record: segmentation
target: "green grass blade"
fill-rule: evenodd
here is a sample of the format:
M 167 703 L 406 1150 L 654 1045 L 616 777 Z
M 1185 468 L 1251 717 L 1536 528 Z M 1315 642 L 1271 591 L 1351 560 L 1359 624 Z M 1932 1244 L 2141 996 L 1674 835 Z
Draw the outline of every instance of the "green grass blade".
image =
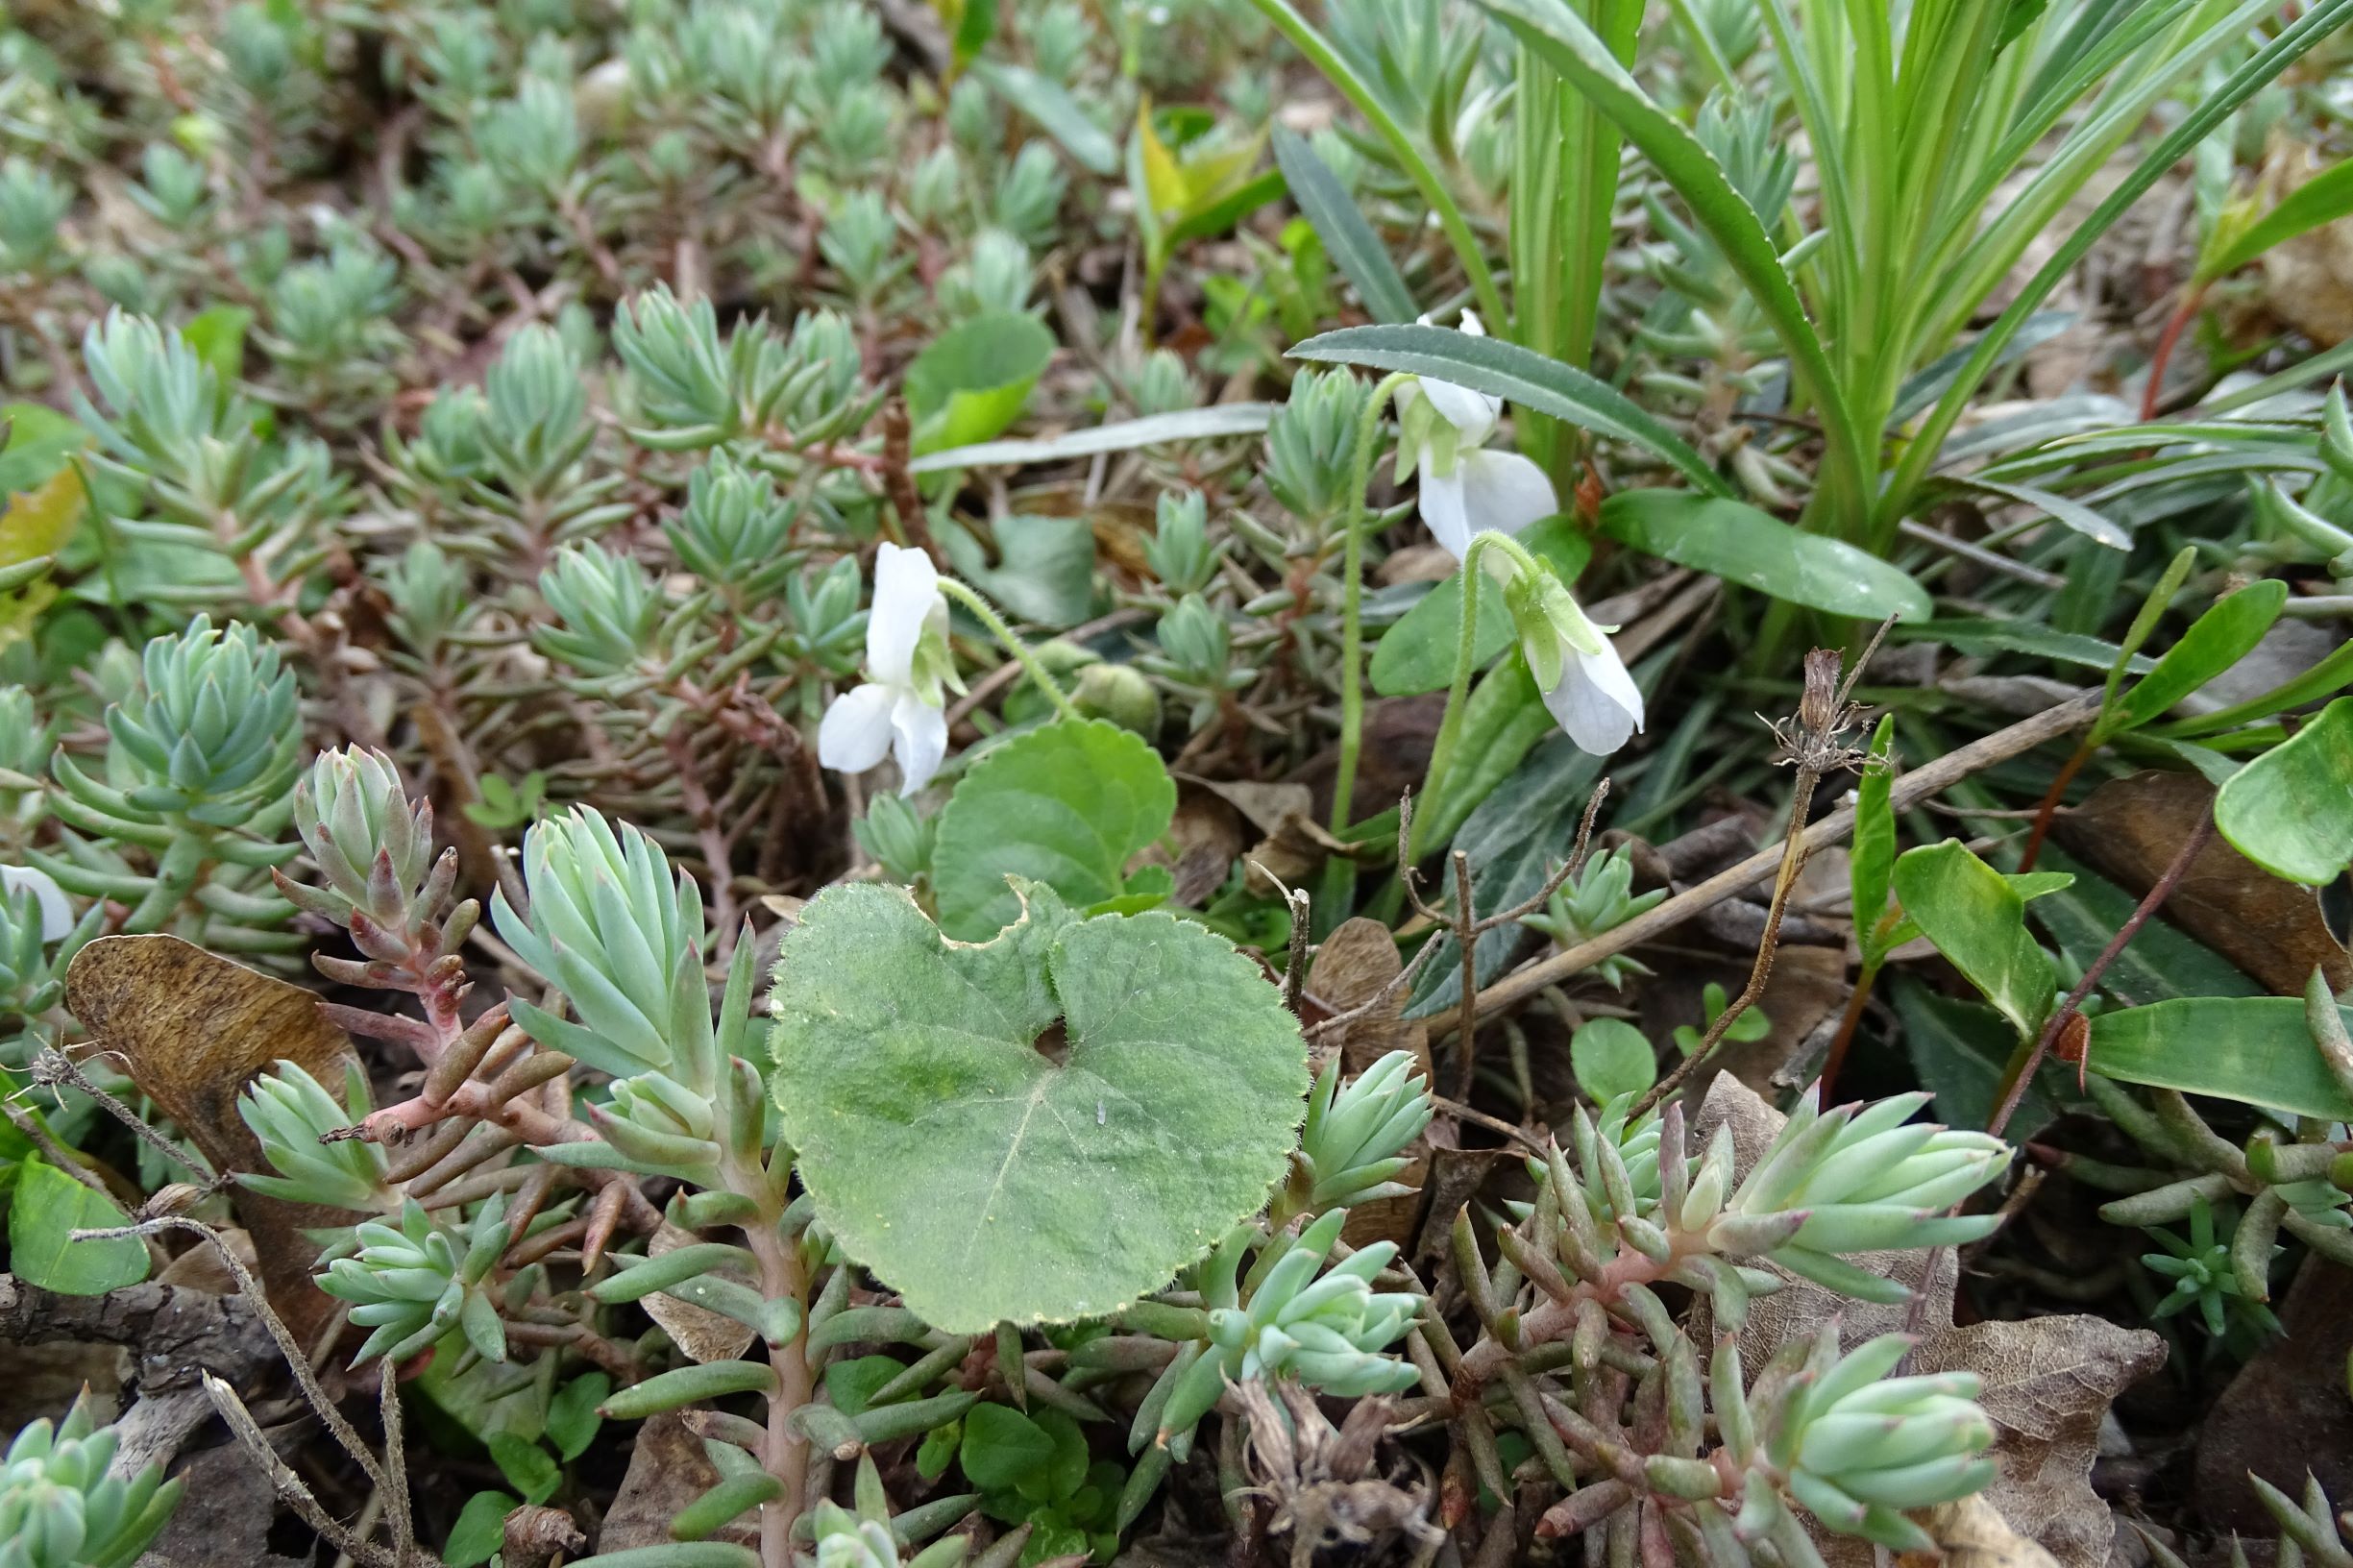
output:
M 1341 183 L 1306 139 L 1279 126 L 1271 136 L 1275 158 L 1292 195 L 1331 257 L 1379 323 L 1410 323 L 1417 313 L 1411 292 L 1374 230 L 1350 199 Z

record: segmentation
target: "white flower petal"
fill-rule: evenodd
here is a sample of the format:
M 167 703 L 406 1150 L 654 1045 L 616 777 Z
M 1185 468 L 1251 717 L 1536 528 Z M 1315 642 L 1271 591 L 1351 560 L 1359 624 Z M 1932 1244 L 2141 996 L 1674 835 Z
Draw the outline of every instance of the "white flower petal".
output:
M 944 758 L 949 734 L 944 711 L 926 702 L 914 691 L 899 693 L 892 711 L 891 722 L 895 737 L 893 748 L 902 773 L 901 796 L 911 795 L 921 789 L 935 774 Z
M 1465 500 L 1465 472 L 1459 461 L 1453 473 L 1441 478 L 1428 471 L 1426 454 L 1419 478 L 1419 508 L 1422 519 L 1437 542 L 1458 560 L 1465 556 L 1471 537 L 1472 526 Z
M 869 682 L 836 698 L 821 720 L 819 735 L 820 761 L 825 766 L 846 772 L 862 772 L 875 766 L 889 753 L 893 737 L 892 712 L 896 691 L 882 684 Z
M 1545 704 L 1575 745 L 1588 753 L 1607 756 L 1623 747 L 1644 723 L 1641 695 L 1613 650 L 1602 655 L 1581 655 L 1564 642 L 1562 679 L 1554 689 L 1543 694 Z
M 1535 522 L 1556 514 L 1559 508 L 1551 481 L 1537 463 L 1516 453 L 1477 451 L 1459 453 L 1457 468 L 1463 486 L 1465 508 L 1478 528 L 1491 528 L 1514 534 Z
M 874 591 L 867 631 L 867 673 L 871 679 L 893 685 L 910 684 L 916 649 L 935 607 L 944 607 L 936 570 L 927 554 L 919 549 L 901 548 L 884 541 L 879 547 L 876 562 Z
M 27 890 L 33 894 L 41 917 L 41 942 L 50 943 L 61 939 L 73 929 L 75 919 L 71 903 L 63 891 L 52 877 L 37 869 L 0 865 L 0 890 L 11 895 Z
M 1492 432 L 1499 419 L 1502 404 L 1500 400 L 1456 384 L 1424 377 L 1419 380 L 1420 390 L 1431 402 L 1435 411 L 1459 432 L 1460 444 L 1466 448 L 1476 447 Z

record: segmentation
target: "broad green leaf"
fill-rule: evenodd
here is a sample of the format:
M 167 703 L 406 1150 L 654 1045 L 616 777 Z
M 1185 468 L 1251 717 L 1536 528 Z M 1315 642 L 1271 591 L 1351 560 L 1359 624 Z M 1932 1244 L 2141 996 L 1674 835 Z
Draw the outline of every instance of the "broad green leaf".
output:
M 830 1361 L 826 1367 L 824 1377 L 826 1394 L 838 1409 L 853 1416 L 864 1412 L 870 1406 L 873 1395 L 900 1376 L 906 1369 L 903 1363 L 889 1356 L 870 1355 L 865 1357 Z
M 1686 567 L 1703 571 L 1779 599 L 1833 614 L 1876 621 L 1893 614 L 1905 621 L 1925 620 L 1933 613 L 1930 598 L 1906 573 L 1868 552 L 1827 536 L 1802 531 L 1740 502 L 1669 490 L 1628 490 L 1608 497 L 1601 505 L 1601 530 L 1622 543 Z
M 2017 1042 L 2006 1020 L 1995 1010 L 1977 1001 L 1943 996 L 1908 975 L 1897 976 L 1891 998 L 1902 1026 L 1904 1050 L 1922 1086 L 1933 1095 L 1935 1118 L 1955 1127 L 1984 1130 L 1997 1108 L 1996 1092 Z M 2062 1104 L 2073 1095 L 2072 1069 L 2047 1062 L 2024 1092 L 2004 1135 L 2015 1141 L 2031 1138 L 2057 1118 Z
M 1281 405 L 1272 404 L 1253 403 L 1213 405 L 1114 423 L 1048 438 L 994 441 L 932 453 L 910 463 L 910 471 L 919 474 L 967 467 L 1042 463 L 1166 443 L 1263 433 Z
M 1429 780 L 1424 796 L 1417 801 L 1412 832 L 1414 852 L 1447 842 L 1478 805 L 1511 774 L 1528 752 L 1556 727 L 1523 657 L 1515 649 L 1469 692 L 1452 761 L 1444 773 Z
M 15 403 L 0 407 L 0 419 L 7 423 L 6 450 L 0 453 L 0 498 L 35 489 L 53 477 L 70 458 L 89 446 L 92 437 L 78 422 L 44 405 L 27 403 Z M 0 553 L 0 565 L 8 558 Z
M 985 944 L 952 943 L 901 889 L 840 884 L 815 898 L 781 946 L 772 1005 L 782 1128 L 821 1218 L 835 1238 L 927 1322 L 948 1334 L 1099 1315 L 1164 1285 L 1261 1204 L 1287 1165 L 1309 1081 L 1298 1026 L 1256 964 L 1205 927 L 1163 914 L 1079 919 L 1050 887 L 1027 883 L 1025 919 Z
M 1789 354 L 1797 380 L 1823 412 L 1830 448 L 1829 467 L 1843 470 L 1859 496 L 1868 480 L 1840 382 L 1775 244 L 1757 215 L 1705 147 L 1681 122 L 1653 101 L 1607 46 L 1564 0 L 1480 0 L 1481 4 L 1617 126 L 1690 208 L 1699 224 L 1713 238 Z
M 939 337 L 909 365 L 904 378 L 905 396 L 916 424 L 914 442 L 916 453 L 926 453 L 992 439 L 1017 418 L 1038 378 L 1051 358 L 1056 345 L 1052 332 L 1033 317 L 1017 311 L 994 311 L 976 316 Z
M 189 320 L 181 330 L 182 338 L 216 375 L 223 386 L 234 386 L 241 374 L 246 334 L 255 315 L 246 307 L 227 305 L 210 307 Z
M 1906 916 L 2025 1039 L 2039 1032 L 2055 1004 L 2056 978 L 2050 961 L 2024 928 L 2024 901 L 2018 888 L 1956 839 L 1905 851 L 1896 862 L 1893 885 Z
M 1117 143 L 1087 115 L 1082 107 L 1059 85 L 1019 64 L 978 59 L 969 65 L 969 73 L 996 92 L 1009 106 L 1032 119 L 1091 172 L 1107 178 L 1116 172 L 1120 159 Z
M 561 1482 L 561 1472 L 552 1457 L 540 1444 L 505 1433 L 493 1433 L 485 1438 L 486 1447 L 504 1479 L 520 1492 L 527 1503 L 540 1504 L 552 1494 Z
M 1434 587 L 1382 635 L 1369 664 L 1369 677 L 1374 690 L 1384 696 L 1411 695 L 1447 689 L 1458 654 L 1464 577 L 1459 570 Z M 1532 525 L 1519 536 L 1519 542 L 1554 568 L 1564 583 L 1574 585 L 1591 554 L 1591 541 L 1571 519 L 1556 516 Z M 1474 641 L 1474 668 L 1483 668 L 1513 641 L 1514 631 L 1502 588 L 1490 580 L 1482 584 Z
M 1166 243 L 1173 245 L 1184 240 L 1211 236 L 1231 230 L 1246 215 L 1284 194 L 1286 184 L 1279 169 L 1269 169 L 1200 205 L 1167 229 Z M 1250 158 L 1255 161 L 1257 148 L 1253 145 Z
M 86 511 L 86 494 L 79 469 L 64 465 L 29 491 L 12 496 L 0 515 L 0 569 L 55 556 L 71 537 Z
M 520 1499 L 504 1492 L 492 1490 L 475 1493 L 462 1507 L 440 1555 L 446 1568 L 478 1568 L 503 1549 L 505 1516 L 522 1504 Z
M 1417 325 L 1385 325 L 1341 329 L 1306 340 L 1289 350 L 1289 357 L 1420 375 L 1471 388 L 1646 450 L 1679 471 L 1695 485 L 1715 495 L 1730 496 L 1731 488 L 1697 451 L 1608 383 L 1531 350 L 1492 337 L 1480 337 L 1450 328 Z
M 1874 761 L 1863 768 L 1856 786 L 1856 813 L 1850 856 L 1851 919 L 1865 968 L 1875 968 L 1884 960 L 1885 948 L 1873 932 L 1891 896 L 1898 842 L 1897 824 L 1891 803 L 1893 770 L 1890 760 L 1896 716 L 1891 712 L 1880 719 L 1869 750 Z
M 612 1380 L 604 1371 L 592 1369 L 576 1377 L 559 1388 L 550 1401 L 545 1433 L 566 1461 L 576 1459 L 591 1445 L 603 1421 L 597 1409 L 612 1390 Z
M 1365 220 L 1338 180 L 1305 138 L 1278 125 L 1271 139 L 1277 161 L 1294 200 L 1323 243 L 1329 256 L 1355 286 L 1367 310 L 1381 323 L 1401 324 L 1412 322 L 1417 313 L 1411 292 L 1371 225 Z
M 2100 990 L 2124 1004 L 2144 1004 L 2189 995 L 2264 995 L 2264 989 L 2228 962 L 2162 919 L 2146 921 L 2105 971 Z M 2122 889 L 2093 873 L 2047 842 L 2039 864 L 2072 877 L 2071 885 L 2031 901 L 2031 917 L 2077 969 L 2087 968 L 2132 914 L 2139 900 Z
M 2276 246 L 2353 212 L 2353 159 L 2341 159 L 2301 184 L 2255 221 L 2243 228 L 2213 256 L 2202 259 L 2196 270 L 2196 282 L 2205 284 L 2240 269 Z
M 2286 582 L 2267 578 L 2222 598 L 2198 618 L 2145 675 L 2114 701 L 2093 733 L 2096 741 L 2151 723 L 2235 664 L 2257 645 L 2278 617 L 2289 594 Z
M 2216 823 L 2223 837 L 2250 860 L 2284 880 L 2318 887 L 2332 883 L 2353 864 L 2353 698 L 2339 698 L 2292 737 L 2243 767 L 2219 787 L 2215 802 Z
M 992 600 L 1017 618 L 1060 630 L 1086 619 L 1092 603 L 1092 576 L 1097 551 L 1092 527 L 1086 519 L 1016 514 L 997 519 L 993 527 L 998 560 L 993 565 L 972 532 L 951 522 L 937 531 L 958 576 L 985 592 Z
M 1156 751 L 1144 740 L 1108 721 L 1058 722 L 1000 743 L 970 768 L 941 814 L 932 868 L 942 928 L 960 941 L 982 941 L 1019 918 L 1020 900 L 1005 881 L 1009 874 L 1046 883 L 1073 906 L 1085 907 L 1122 894 L 1126 862 L 1167 831 L 1175 811 L 1176 790 Z
M 2256 996 L 2248 997 L 2191 997 L 2104 1013 L 2091 1018 L 2089 1069 L 2113 1079 L 2243 1102 L 2280 1112 L 2340 1121 L 2353 1120 L 2353 1097 L 2329 1070 L 2312 1035 L 2303 998 Z M 2353 1025 L 2353 1011 L 2340 1006 L 2340 1014 Z
M 76 1241 L 71 1238 L 75 1230 L 117 1227 L 129 1223 L 123 1212 L 110 1200 L 44 1162 L 36 1158 L 21 1164 L 11 1207 L 9 1233 L 11 1268 L 17 1277 L 39 1287 L 66 1295 L 96 1295 L 145 1280 L 149 1267 L 148 1248 L 136 1237 Z
M 1021 1482 L 1049 1468 L 1055 1457 L 1056 1446 L 1053 1437 L 1030 1417 L 1004 1406 L 983 1403 L 974 1407 L 965 1419 L 958 1459 L 970 1485 L 984 1492 L 1007 1492 Z
M 950 32 L 951 73 L 963 70 L 973 61 L 997 30 L 997 0 L 935 0 L 935 5 Z
M 1646 1091 L 1655 1082 L 1656 1061 L 1650 1040 L 1632 1025 L 1617 1018 L 1600 1017 L 1587 1020 L 1577 1029 L 1571 1041 L 1571 1066 L 1578 1087 L 1598 1103 L 1605 1103 L 1616 1095 Z

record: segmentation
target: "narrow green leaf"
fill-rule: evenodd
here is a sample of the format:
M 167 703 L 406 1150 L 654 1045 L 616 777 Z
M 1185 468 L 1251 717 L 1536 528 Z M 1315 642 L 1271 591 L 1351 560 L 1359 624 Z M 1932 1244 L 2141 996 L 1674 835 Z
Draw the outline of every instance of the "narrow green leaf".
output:
M 2264 693 L 2214 712 L 2150 731 L 2167 739 L 2192 739 L 2215 734 L 2283 713 L 2333 695 L 2353 683 L 2353 640 L 2348 640 L 2303 673 Z
M 1940 618 L 1900 626 L 1893 635 L 1895 642 L 1940 642 L 1967 654 L 1993 651 L 2021 652 L 2103 671 L 2116 667 L 2123 652 L 2119 646 L 2086 634 L 2059 631 L 2034 619 L 1989 617 Z M 2123 661 L 2127 672 L 2138 674 L 2153 669 L 2155 661 L 2136 653 Z
M 1563 0 L 1480 0 L 1481 4 L 1582 93 L 1646 156 L 1721 249 L 1788 352 L 1798 382 L 1822 412 L 1829 451 L 1828 463 L 1858 497 L 1870 495 L 1868 466 L 1837 377 L 1777 249 L 1757 215 L 1711 155 L 1688 129 L 1650 98 L 1599 37 Z
M 1020 918 L 1021 902 L 1006 882 L 1008 874 L 1045 882 L 1072 905 L 1085 907 L 1120 894 L 1126 862 L 1167 831 L 1175 810 L 1176 789 L 1155 749 L 1140 737 L 1107 721 L 1059 722 L 1003 742 L 971 766 L 941 814 L 933 860 L 933 878 L 942 928 L 959 941 L 983 941 Z
M 1476 808 L 1507 779 L 1530 750 L 1556 728 L 1524 659 L 1515 649 L 1470 691 L 1452 763 L 1443 775 L 1432 780 L 1424 798 L 1417 800 L 1412 835 L 1416 849 L 1445 843 Z
M 2093 733 L 2096 742 L 2154 721 L 2235 664 L 2257 645 L 2278 617 L 2289 594 L 2286 582 L 2267 578 L 2225 597 L 2199 617 L 2149 673 L 2114 701 Z
M 2127 1006 L 2189 996 L 2265 995 L 2264 989 L 2228 962 L 2162 919 L 2146 921 L 2104 973 L 2100 990 Z M 2031 901 L 2030 916 L 2077 969 L 2088 968 L 2132 914 L 2139 900 L 2121 888 L 2095 874 L 2047 842 L 2039 864 L 2073 876 L 2071 886 Z
M 1856 814 L 1850 857 L 1851 919 L 1865 968 L 1875 968 L 1885 957 L 1873 932 L 1892 894 L 1898 841 L 1897 824 L 1890 801 L 1894 770 L 1890 762 L 1896 715 L 1891 712 L 1880 719 L 1869 749 L 1873 761 L 1863 768 L 1856 786 Z
M 1934 1118 L 1956 1127 L 1984 1130 L 1998 1107 L 1997 1090 L 2017 1042 L 2009 1022 L 1996 1010 L 1974 1000 L 1943 995 L 1909 975 L 1896 976 L 1890 996 L 1902 1026 L 1902 1045 L 1922 1087 L 1934 1095 Z M 2025 1090 L 2004 1135 L 2017 1141 L 2032 1138 L 2058 1117 L 2062 1102 L 2073 1097 L 2072 1068 L 2047 1062 Z
M 1119 147 L 1113 137 L 1091 120 L 1066 88 L 1025 67 L 1008 62 L 982 60 L 973 61 L 968 72 L 997 93 L 1010 107 L 1031 118 L 1089 171 L 1105 178 L 1116 173 L 1120 162 Z
M 38 1158 L 22 1163 L 11 1205 L 9 1231 L 11 1268 L 17 1277 L 34 1286 L 66 1295 L 98 1295 L 146 1279 L 150 1261 L 146 1245 L 136 1237 L 77 1241 L 71 1238 L 76 1230 L 117 1227 L 129 1223 L 122 1211 L 104 1196 Z
M 1279 125 L 1272 134 L 1273 153 L 1293 198 L 1324 244 L 1327 254 L 1355 286 L 1365 306 L 1380 323 L 1411 323 L 1417 313 L 1410 290 L 1370 224 L 1364 219 L 1338 180 L 1305 138 Z
M 2031 506 L 2072 530 L 2109 548 L 2128 551 L 2132 543 L 2131 533 L 2092 507 L 2050 491 L 2025 485 L 1999 483 L 1975 477 L 1954 481 L 1959 487 L 1981 491 Z
M 1593 431 L 1641 447 L 1711 494 L 1728 497 L 1733 491 L 1698 452 L 1608 383 L 1531 350 L 1492 337 L 1480 337 L 1450 328 L 1416 325 L 1353 327 L 1320 334 L 1291 348 L 1289 357 L 1414 373 L 1471 388 Z
M 2219 787 L 2215 805 L 2217 827 L 2239 851 L 2277 877 L 2311 886 L 2328 886 L 2353 865 L 2353 698 L 2339 698 L 2292 737 L 2243 767 Z
M 1375 648 L 1368 673 L 1374 690 L 1384 696 L 1414 695 L 1446 689 L 1458 654 L 1463 589 L 1460 570 L 1435 585 L 1385 633 Z M 1591 555 L 1590 538 L 1568 517 L 1556 517 L 1535 523 L 1517 537 L 1522 545 L 1554 568 L 1564 583 L 1574 585 Z M 1474 668 L 1484 668 L 1513 640 L 1514 628 L 1501 590 L 1490 583 L 1483 585 L 1474 638 Z
M 1114 423 L 1046 438 L 983 442 L 918 456 L 908 467 L 917 474 L 988 465 L 1017 465 L 1049 462 L 1160 444 L 1263 433 L 1281 405 L 1252 403 L 1213 405 Z
M 2252 997 L 2193 997 L 2103 1013 L 2091 1019 L 2089 1069 L 2113 1079 L 2247 1103 L 2279 1112 L 2339 1121 L 2353 1120 L 2353 1097 L 2329 1070 L 2313 1037 L 2303 998 L 2256 995 Z M 2339 1007 L 2340 1015 L 2353 1021 L 2353 1010 Z
M 2239 270 L 2276 246 L 2353 212 L 2353 159 L 2341 159 L 2301 184 L 2198 267 L 2196 282 L 2206 283 Z
M 1956 839 L 1906 851 L 1896 863 L 1893 886 L 1906 915 L 1940 951 L 2003 1015 L 2022 1038 L 2031 1038 L 2041 1029 L 2055 1003 L 2056 977 L 2048 959 L 2024 927 L 2024 901 L 2017 888 Z
M 1869 552 L 1827 536 L 1802 531 L 1740 502 L 1670 490 L 1629 490 L 1607 497 L 1601 506 L 1601 531 L 1630 547 L 1781 599 L 1830 613 L 1875 621 L 1893 614 L 1905 621 L 1927 620 L 1934 608 L 1927 593 L 1906 574 Z
M 484 1443 L 505 1480 L 521 1493 L 525 1502 L 536 1505 L 545 1502 L 561 1482 L 561 1472 L 555 1461 L 540 1444 L 506 1433 L 490 1433 Z
M 600 1408 L 601 1413 L 611 1419 L 640 1419 L 701 1401 L 743 1392 L 773 1393 L 776 1384 L 776 1372 L 766 1363 L 727 1360 L 687 1366 L 662 1373 L 611 1394 Z

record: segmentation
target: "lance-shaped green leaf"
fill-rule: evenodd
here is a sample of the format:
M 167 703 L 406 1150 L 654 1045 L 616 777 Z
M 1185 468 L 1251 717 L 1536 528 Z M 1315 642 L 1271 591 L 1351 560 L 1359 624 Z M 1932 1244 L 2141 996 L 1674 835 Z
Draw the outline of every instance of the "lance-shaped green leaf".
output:
M 2233 234 L 2216 234 L 2220 243 L 2196 266 L 2194 282 L 2203 285 L 2239 269 L 2278 245 L 2353 211 L 2353 159 L 2342 159 L 2306 182 L 2262 215 Z
M 2217 827 L 2246 857 L 2282 879 L 2317 887 L 2333 883 L 2353 862 L 2353 697 L 2333 701 L 2320 716 L 2285 742 L 2244 766 L 2218 789 L 2215 805 Z
M 1608 383 L 1543 355 L 1496 338 L 1480 337 L 1449 328 L 1418 325 L 1385 325 L 1341 329 L 1306 340 L 1289 351 L 1289 357 L 1411 373 L 1471 388 L 1587 429 L 1639 446 L 1677 469 L 1699 487 L 1715 495 L 1730 495 L 1730 487 L 1697 451 Z
M 2055 1003 L 2056 976 L 2049 960 L 2025 928 L 2021 890 L 1955 839 L 1907 851 L 1896 863 L 1894 885 L 1906 916 L 2024 1038 L 2040 1031 Z
M 781 946 L 772 1005 L 782 1126 L 821 1220 L 838 1241 L 928 1323 L 948 1334 L 1102 1314 L 1163 1286 L 1259 1206 L 1286 1168 L 1309 1079 L 1298 1027 L 1258 968 L 1208 929 L 1160 914 L 1082 919 L 1047 886 L 1025 884 L 1026 917 L 985 945 L 950 942 L 900 890 L 848 883 L 821 894 Z
M 2094 731 L 2094 742 L 2149 723 L 2223 673 L 2252 649 L 2278 618 L 2289 595 L 2286 582 L 2266 579 L 2222 598 L 2198 618 L 2146 674 L 2111 703 Z
M 1150 745 L 1130 731 L 1099 720 L 1057 723 L 1006 741 L 971 768 L 940 816 L 932 868 L 941 925 L 952 938 L 983 941 L 1019 916 L 1020 902 L 1005 879 L 1012 874 L 1047 883 L 1066 901 L 1083 909 L 1119 894 L 1127 861 L 1168 830 L 1175 808 L 1175 786 Z
M 1305 138 L 1278 125 L 1271 135 L 1276 159 L 1292 195 L 1336 264 L 1355 286 L 1367 309 L 1382 323 L 1410 323 L 1416 314 L 1413 297 L 1379 237 L 1350 199 L 1344 185 Z
M 1622 543 L 1686 567 L 1707 572 L 1779 599 L 1834 614 L 1876 621 L 1893 614 L 1904 621 L 1926 621 L 1934 611 L 1929 596 L 1907 574 L 1867 551 L 1829 537 L 1802 531 L 1738 501 L 1671 490 L 1627 490 L 1606 498 L 1601 508 L 1602 531 Z
M 2191 997 L 2103 1013 L 2092 1018 L 2088 1056 L 2089 1070 L 2113 1079 L 2240 1101 L 2279 1112 L 2341 1121 L 2353 1120 L 2353 1099 L 2334 1075 L 2316 1041 L 2304 998 L 2251 995 L 2247 997 Z M 2353 1024 L 2353 1010 L 2339 1007 L 2339 1016 Z

